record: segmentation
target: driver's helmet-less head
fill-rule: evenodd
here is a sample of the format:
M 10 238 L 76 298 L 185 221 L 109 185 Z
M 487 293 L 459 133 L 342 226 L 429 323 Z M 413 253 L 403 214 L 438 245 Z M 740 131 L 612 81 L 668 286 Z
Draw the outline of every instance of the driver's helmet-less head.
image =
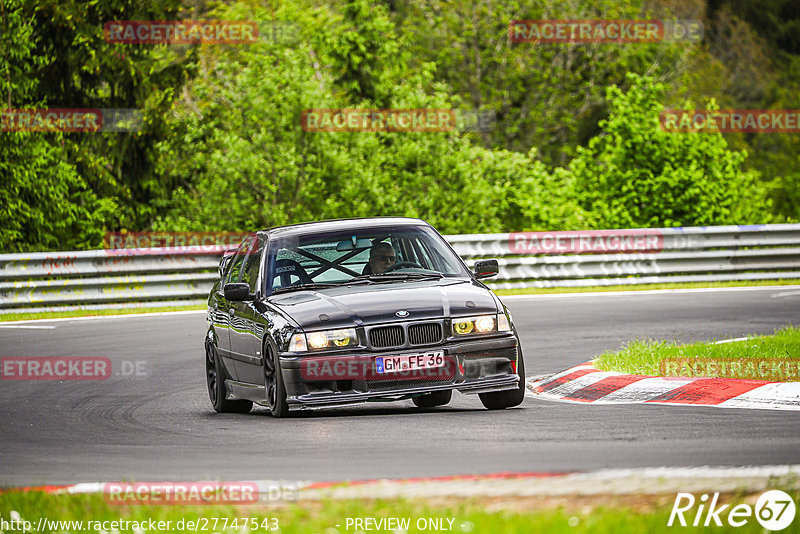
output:
M 395 263 L 397 259 L 394 249 L 390 243 L 386 242 L 380 242 L 375 244 L 374 244 L 370 250 L 370 255 L 369 264 L 373 274 L 381 274 L 389 267 Z

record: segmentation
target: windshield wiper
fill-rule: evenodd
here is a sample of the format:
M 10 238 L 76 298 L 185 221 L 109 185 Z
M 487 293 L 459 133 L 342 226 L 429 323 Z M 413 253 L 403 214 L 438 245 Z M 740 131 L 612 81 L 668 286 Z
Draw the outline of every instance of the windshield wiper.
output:
M 443 278 L 444 274 L 437 272 L 412 272 L 410 273 L 390 273 L 389 276 L 398 275 L 408 279 L 420 278 Z
M 334 282 L 332 283 L 311 283 L 288 286 L 275 289 L 271 292 L 274 294 L 285 292 L 301 290 L 318 289 L 324 289 L 338 286 L 343 284 L 346 282 Z
M 441 273 L 435 272 L 423 273 L 416 272 L 412 273 L 400 273 L 378 274 L 361 275 L 351 279 L 348 283 L 361 281 L 382 282 L 402 281 L 412 279 L 418 279 L 441 278 L 445 276 Z

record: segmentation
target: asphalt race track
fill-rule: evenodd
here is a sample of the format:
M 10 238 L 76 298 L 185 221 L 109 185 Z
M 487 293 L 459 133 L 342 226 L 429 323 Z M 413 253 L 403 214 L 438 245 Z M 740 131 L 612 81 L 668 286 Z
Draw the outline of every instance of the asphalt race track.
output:
M 111 359 L 114 376 L 103 381 L 0 381 L 0 486 L 13 486 L 119 480 L 344 480 L 527 471 L 565 472 L 627 467 L 712 465 L 719 466 L 800 464 L 800 412 L 644 405 L 601 406 L 560 403 L 529 398 L 518 408 L 496 413 L 484 410 L 476 396 L 456 395 L 448 407 L 429 410 L 416 409 L 410 401 L 304 413 L 290 419 L 274 420 L 259 406 L 250 415 L 216 415 L 210 407 L 204 377 L 202 341 L 206 326 L 204 313 L 175 315 L 38 322 L 0 326 L 0 356 L 105 356 Z M 800 323 L 800 287 L 603 295 L 538 296 L 506 298 L 520 332 L 529 377 L 560 371 L 639 336 L 684 341 L 738 337 L 750 333 L 771 333 L 775 327 Z

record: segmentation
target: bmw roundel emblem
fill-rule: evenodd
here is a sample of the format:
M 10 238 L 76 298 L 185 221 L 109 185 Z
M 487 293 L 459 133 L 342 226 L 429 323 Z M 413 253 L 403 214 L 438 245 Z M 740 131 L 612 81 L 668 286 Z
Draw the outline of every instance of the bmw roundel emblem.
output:
M 395 312 L 395 314 L 396 316 L 402 318 L 407 317 L 409 314 L 409 312 L 405 310 L 399 310 Z

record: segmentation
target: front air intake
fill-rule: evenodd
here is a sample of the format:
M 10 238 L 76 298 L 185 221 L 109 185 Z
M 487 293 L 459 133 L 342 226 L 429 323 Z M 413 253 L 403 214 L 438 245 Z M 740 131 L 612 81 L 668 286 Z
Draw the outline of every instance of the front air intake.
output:
M 369 331 L 369 340 L 372 347 L 377 348 L 385 348 L 402 347 L 405 343 L 405 339 L 403 327 L 398 325 L 392 325 L 394 326 L 389 326 L 374 328 Z
M 408 327 L 408 337 L 411 345 L 426 345 L 439 343 L 442 338 L 442 326 L 438 323 L 422 323 L 418 324 L 413 324 Z

